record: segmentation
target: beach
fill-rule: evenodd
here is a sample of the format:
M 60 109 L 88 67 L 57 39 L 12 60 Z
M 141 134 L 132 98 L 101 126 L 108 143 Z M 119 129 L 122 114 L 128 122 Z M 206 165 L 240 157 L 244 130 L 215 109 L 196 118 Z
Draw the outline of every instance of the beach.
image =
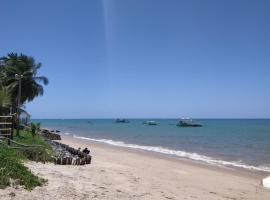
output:
M 1 1 L 1 8 L 0 67 L 0 200 L 188 200 L 270 200 L 270 95 L 269 91 L 270 53 L 270 1 L 249 1 L 177 0 L 173 1 L 157 0 L 140 1 L 134 0 L 48 1 L 7 1 Z
M 45 164 L 32 162 L 27 162 L 26 165 L 36 174 L 49 180 L 45 187 L 37 187 L 33 191 L 29 192 L 21 188 L 15 189 L 11 187 L 4 190 L 0 190 L 1 199 L 106 199 L 193 199 L 226 200 L 247 199 L 270 200 L 270 190 L 266 189 L 261 186 L 261 179 L 268 174 L 265 173 L 261 174 L 246 170 L 212 166 L 187 160 L 179 159 L 139 150 L 134 150 L 126 148 L 116 147 L 100 143 L 83 140 L 63 135 L 62 142 L 76 148 L 82 148 L 87 147 L 91 150 L 92 160 L 92 164 L 83 166 L 62 166 L 49 163 Z

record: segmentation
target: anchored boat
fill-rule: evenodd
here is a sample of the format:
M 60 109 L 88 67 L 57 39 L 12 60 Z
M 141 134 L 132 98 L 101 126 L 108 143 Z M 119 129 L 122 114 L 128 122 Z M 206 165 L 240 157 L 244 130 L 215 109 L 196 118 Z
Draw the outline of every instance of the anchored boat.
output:
M 189 118 L 182 118 L 182 120 L 181 118 L 177 124 L 177 126 L 184 127 L 202 127 L 202 124 L 196 123 L 191 119 Z
M 158 124 L 154 121 L 144 121 L 143 124 L 150 125 L 156 125 Z
M 117 119 L 116 118 L 115 123 L 129 123 L 129 120 L 125 119 Z

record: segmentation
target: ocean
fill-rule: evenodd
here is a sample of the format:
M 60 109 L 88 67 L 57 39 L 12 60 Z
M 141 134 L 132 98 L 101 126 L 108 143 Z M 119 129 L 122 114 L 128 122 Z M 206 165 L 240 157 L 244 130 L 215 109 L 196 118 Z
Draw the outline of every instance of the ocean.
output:
M 37 119 L 32 122 L 40 122 L 42 127 L 60 130 L 62 134 L 70 135 L 77 138 L 105 143 L 112 145 L 130 148 L 145 150 L 198 161 L 215 165 L 222 165 L 247 169 L 270 172 L 270 119 L 201 119 L 195 120 L 204 125 L 201 127 L 176 127 L 177 119 L 151 119 L 157 122 L 157 126 L 150 126 L 142 123 L 148 119 L 129 119 L 130 123 L 115 123 L 115 119 Z

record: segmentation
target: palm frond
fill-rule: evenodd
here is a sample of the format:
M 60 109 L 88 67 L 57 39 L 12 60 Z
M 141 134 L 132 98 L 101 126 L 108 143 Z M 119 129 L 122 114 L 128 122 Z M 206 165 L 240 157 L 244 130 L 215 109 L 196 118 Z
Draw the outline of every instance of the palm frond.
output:
M 7 113 L 12 103 L 10 94 L 8 89 L 4 87 L 3 87 L 1 88 L 0 89 L 0 114 L 7 114 L 6 111 Z
M 33 79 L 39 82 L 43 82 L 44 85 L 48 85 L 49 81 L 47 77 L 43 76 L 38 76 L 40 77 L 34 77 Z
M 47 85 L 49 81 L 45 76 L 37 76 L 38 69 L 41 67 L 41 63 L 35 61 L 33 57 L 22 54 L 10 53 L 5 57 L 1 58 L 1 66 L 3 66 L 3 74 L 0 70 L 0 75 L 3 81 L 3 85 L 7 86 L 11 93 L 11 96 L 14 102 L 17 98 L 19 86 L 19 81 L 15 77 L 16 74 L 23 75 L 21 82 L 21 103 L 28 101 L 32 101 L 36 96 L 43 95 L 44 91 L 43 87 L 40 83 Z

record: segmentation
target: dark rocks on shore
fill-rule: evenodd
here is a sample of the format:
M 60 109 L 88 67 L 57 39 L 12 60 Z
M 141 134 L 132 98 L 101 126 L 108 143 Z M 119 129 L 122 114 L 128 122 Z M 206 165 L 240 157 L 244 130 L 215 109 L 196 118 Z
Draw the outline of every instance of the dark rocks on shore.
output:
M 91 164 L 91 155 L 88 155 L 90 151 L 84 152 L 81 151 L 77 149 L 75 149 L 65 144 L 55 141 L 53 140 L 61 140 L 61 136 L 58 133 L 60 132 L 59 130 L 51 131 L 47 129 L 43 129 L 41 130 L 41 134 L 45 139 L 46 137 L 47 142 L 52 145 L 55 154 L 54 159 L 54 163 L 60 165 L 80 165 Z M 53 132 L 57 132 L 57 133 L 53 133 Z
M 91 164 L 91 156 L 88 155 L 88 157 L 82 158 L 69 157 L 57 158 L 55 160 L 55 164 L 60 165 L 80 165 Z
M 50 131 L 46 129 L 42 129 L 41 131 L 41 135 L 46 138 L 50 140 L 61 140 L 61 136 L 58 134 L 52 132 L 54 131 Z
M 54 160 L 55 164 L 62 165 L 80 165 L 91 164 L 91 156 L 77 149 L 75 149 L 65 144 L 59 142 L 53 141 L 49 140 L 51 141 L 48 141 L 53 147 L 55 151 L 55 158 Z

